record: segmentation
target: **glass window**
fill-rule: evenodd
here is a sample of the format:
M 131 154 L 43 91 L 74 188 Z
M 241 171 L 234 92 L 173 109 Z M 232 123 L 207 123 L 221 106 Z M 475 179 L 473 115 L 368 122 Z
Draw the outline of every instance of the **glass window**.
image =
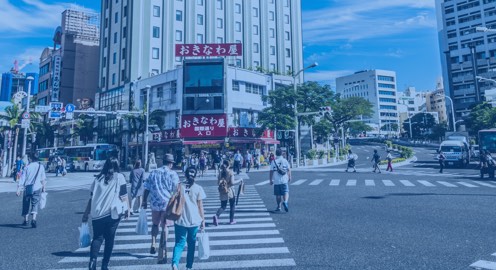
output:
M 254 35 L 258 35 L 258 31 L 259 29 L 257 25 L 254 25 L 253 28 L 253 33 Z
M 159 48 L 152 48 L 152 59 L 159 59 Z
M 203 35 L 201 34 L 197 34 L 197 43 L 202 44 L 203 42 Z
M 115 51 L 113 54 L 113 64 L 117 64 L 116 63 L 117 56 Z
M 176 32 L 175 37 L 176 41 L 182 41 L 182 31 L 176 30 Z
M 184 72 L 184 88 L 185 94 L 208 93 L 223 93 L 223 86 L 224 70 L 222 62 L 214 62 L 212 63 L 190 63 L 185 65 Z
M 114 72 L 112 75 L 112 84 L 115 84 L 116 75 Z
M 290 40 L 290 32 L 289 31 L 285 31 L 285 38 L 286 40 Z
M 241 5 L 239 4 L 235 4 L 235 13 L 240 14 L 241 12 Z
M 241 59 L 236 59 L 236 65 L 237 67 L 241 67 L 242 66 L 242 62 Z
M 153 29 L 153 38 L 160 38 L 160 27 L 158 27 L 154 26 Z
M 153 16 L 156 17 L 160 17 L 160 7 L 158 6 L 153 6 Z
M 269 19 L 272 21 L 276 20 L 275 19 L 275 13 L 272 11 L 270 11 L 269 14 Z
M 275 46 L 270 46 L 270 53 L 271 55 L 275 55 Z
M 254 53 L 258 53 L 259 51 L 259 44 L 257 43 L 253 43 L 253 51 Z
M 204 19 L 203 15 L 199 14 L 197 16 L 197 23 L 198 25 L 202 25 L 204 24 L 203 21 L 203 17 Z
M 284 15 L 284 23 L 289 24 L 290 19 L 289 21 L 289 15 Z
M 257 7 L 253 7 L 253 17 L 258 17 L 258 8 Z
M 197 5 L 203 5 L 203 0 L 197 0 Z
M 118 43 L 117 42 L 117 37 L 118 35 L 116 31 L 114 34 L 114 44 Z
M 270 71 L 276 71 L 276 67 L 274 63 L 271 63 L 270 66 Z
M 121 54 L 122 59 L 126 59 L 126 48 L 123 48 L 122 51 L 122 56 Z
M 176 10 L 176 21 L 182 21 L 182 11 L 178 10 Z
M 217 37 L 217 43 L 224 43 L 224 41 L 222 37 Z
M 233 81 L 232 91 L 233 89 L 233 91 L 237 91 L 241 90 L 239 88 L 239 81 Z
M 275 29 L 274 28 L 270 28 L 269 30 L 269 34 L 271 38 L 274 38 L 275 36 Z
M 118 23 L 118 17 L 119 19 L 118 14 L 118 12 L 116 12 L 114 18 L 114 22 L 117 23 Z
M 237 32 L 241 32 L 241 23 L 240 22 L 236 22 L 235 25 L 235 31 Z
M 218 10 L 222 10 L 223 8 L 223 0 L 217 0 L 217 8 Z
M 285 51 L 286 51 L 286 57 L 291 57 L 291 51 L 288 47 Z
M 123 33 L 123 38 L 126 38 L 127 36 L 127 26 L 124 26 L 123 28 L 122 35 Z
M 223 20 L 221 18 L 217 18 L 217 28 L 223 28 Z

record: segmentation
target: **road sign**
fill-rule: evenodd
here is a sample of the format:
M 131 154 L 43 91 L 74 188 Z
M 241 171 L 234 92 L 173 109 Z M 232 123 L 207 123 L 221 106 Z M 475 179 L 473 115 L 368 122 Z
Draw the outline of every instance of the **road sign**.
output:
M 22 119 L 21 122 L 21 128 L 29 128 L 30 124 L 30 119 Z
M 70 113 L 74 112 L 75 108 L 75 105 L 71 104 L 67 104 L 65 107 L 65 111 L 68 113 Z
M 42 113 L 44 113 L 49 112 L 51 107 L 50 106 L 46 106 L 38 105 L 35 107 L 35 112 Z
M 74 113 L 72 112 L 66 112 L 65 117 L 68 121 L 69 120 L 73 119 L 74 115 Z
M 53 118 L 56 119 L 61 118 L 61 113 L 62 113 L 64 108 L 63 107 L 63 103 L 59 102 L 51 102 L 50 105 L 49 118 Z
M 24 112 L 22 115 L 22 118 L 25 119 L 29 119 L 30 118 L 30 114 L 28 112 Z

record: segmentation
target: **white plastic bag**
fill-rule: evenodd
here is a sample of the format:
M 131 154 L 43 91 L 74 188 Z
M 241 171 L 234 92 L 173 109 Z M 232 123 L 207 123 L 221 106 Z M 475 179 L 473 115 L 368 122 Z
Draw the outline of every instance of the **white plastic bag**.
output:
M 197 237 L 198 241 L 198 258 L 201 260 L 205 260 L 209 259 L 210 253 L 209 238 L 208 234 L 205 230 L 201 230 L 203 231 L 200 231 Z
M 80 233 L 79 240 L 79 246 L 80 248 L 84 248 L 90 246 L 91 242 L 91 240 L 88 223 L 82 223 L 81 227 L 78 228 Z
M 42 192 L 40 196 L 40 209 L 44 209 L 46 205 L 47 196 L 47 192 Z
M 136 233 L 139 235 L 148 235 L 148 227 L 147 214 L 145 209 L 141 208 L 139 214 L 138 221 L 136 227 Z

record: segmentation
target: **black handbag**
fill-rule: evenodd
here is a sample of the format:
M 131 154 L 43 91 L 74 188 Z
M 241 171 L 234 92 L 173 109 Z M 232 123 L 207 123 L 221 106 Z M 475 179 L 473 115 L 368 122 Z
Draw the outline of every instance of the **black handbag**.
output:
M 28 196 L 32 196 L 34 193 L 34 189 L 33 191 L 34 184 L 37 178 L 39 171 L 41 167 L 40 163 L 36 174 L 34 178 L 34 179 L 31 184 L 27 185 L 25 185 L 25 195 Z

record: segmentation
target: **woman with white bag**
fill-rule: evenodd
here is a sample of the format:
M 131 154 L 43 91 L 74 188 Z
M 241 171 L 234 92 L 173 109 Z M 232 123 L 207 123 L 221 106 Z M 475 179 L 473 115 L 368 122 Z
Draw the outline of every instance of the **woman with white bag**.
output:
M 129 217 L 129 204 L 125 177 L 119 171 L 119 161 L 115 158 L 109 158 L 105 163 L 101 172 L 97 176 L 90 188 L 91 192 L 91 196 L 82 219 L 83 224 L 88 221 L 88 214 L 91 212 L 93 232 L 93 239 L 91 244 L 89 270 L 96 270 L 97 256 L 104 240 L 105 240 L 105 246 L 101 269 L 107 270 L 114 244 L 115 233 L 120 221 L 121 216 Z

